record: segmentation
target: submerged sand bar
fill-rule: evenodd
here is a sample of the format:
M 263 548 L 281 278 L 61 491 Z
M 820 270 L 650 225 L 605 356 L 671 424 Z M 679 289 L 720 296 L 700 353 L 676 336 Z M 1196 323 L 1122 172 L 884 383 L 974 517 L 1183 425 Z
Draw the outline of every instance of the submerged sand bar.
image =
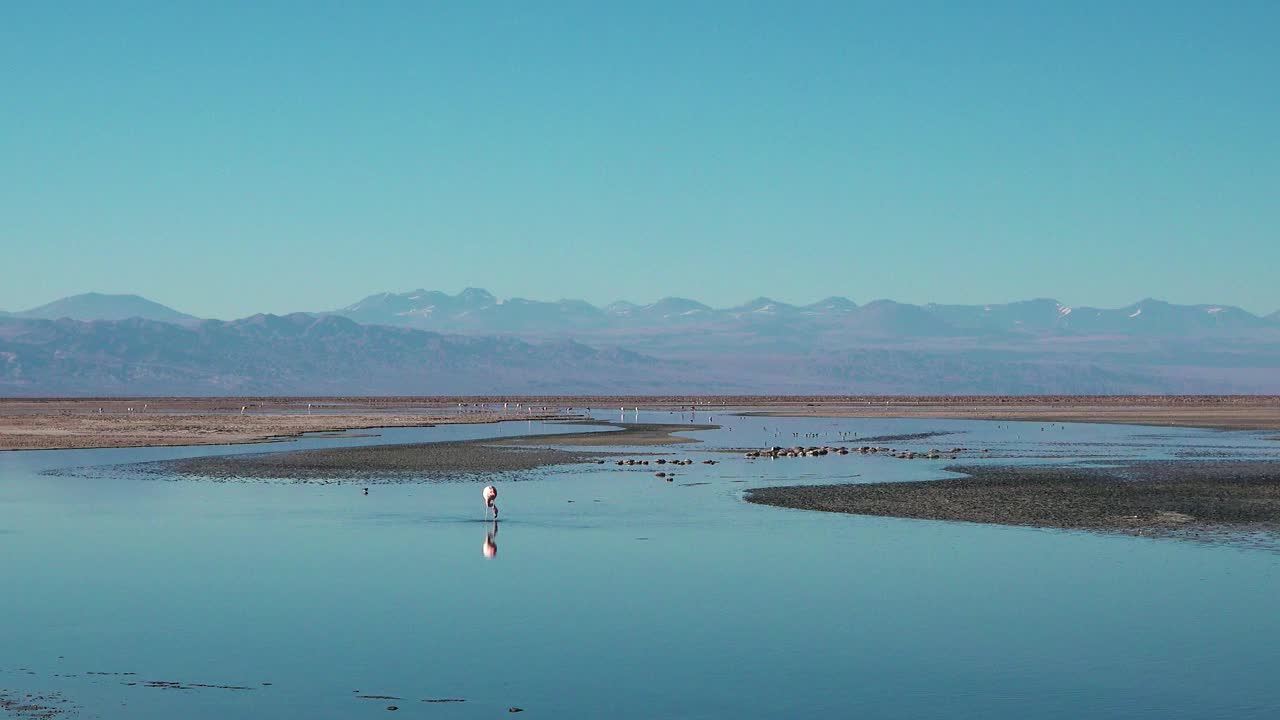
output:
M 603 457 L 604 453 L 564 449 L 552 446 L 656 445 L 681 443 L 688 441 L 670 433 L 691 429 L 683 425 L 582 423 L 617 428 L 612 430 L 569 434 L 549 434 L 461 441 L 384 445 L 186 458 L 138 465 L 140 469 L 179 477 L 225 480 L 287 479 L 292 480 L 359 480 L 363 482 L 395 482 L 445 480 L 462 476 L 531 470 L 546 466 L 593 462 Z

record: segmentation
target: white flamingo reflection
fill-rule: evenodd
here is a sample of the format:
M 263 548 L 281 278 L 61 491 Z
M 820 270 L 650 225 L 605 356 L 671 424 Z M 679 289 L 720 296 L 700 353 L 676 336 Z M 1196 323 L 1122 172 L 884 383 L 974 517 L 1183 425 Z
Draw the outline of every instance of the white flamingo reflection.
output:
M 498 523 L 492 522 L 486 529 L 486 535 L 483 546 L 482 552 L 484 557 L 490 559 L 496 557 L 498 550 L 496 543 L 496 537 L 498 533 Z

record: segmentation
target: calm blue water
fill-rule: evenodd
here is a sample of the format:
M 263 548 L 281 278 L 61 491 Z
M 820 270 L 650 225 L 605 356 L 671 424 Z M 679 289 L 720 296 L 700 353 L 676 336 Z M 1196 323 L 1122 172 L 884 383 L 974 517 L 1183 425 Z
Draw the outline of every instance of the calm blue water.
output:
M 1280 715 L 1280 613 L 1280 554 L 1258 550 L 1082 533 L 821 514 L 748 505 L 739 498 L 745 487 L 782 483 L 901 480 L 941 477 L 940 463 L 854 456 L 752 462 L 713 448 L 833 443 L 845 432 L 863 437 L 944 430 L 955 435 L 875 444 L 907 449 L 990 448 L 991 462 L 1043 462 L 1045 457 L 1158 458 L 1194 454 L 1276 458 L 1278 446 L 1257 434 L 1123 426 L 733 417 L 712 414 L 723 430 L 691 433 L 702 445 L 633 450 L 723 462 L 678 468 L 675 483 L 656 479 L 651 467 L 579 466 L 526 473 L 527 482 L 496 478 L 504 518 L 496 535 L 484 517 L 478 482 L 377 485 L 364 497 L 356 486 L 194 482 L 42 475 L 40 471 L 214 453 L 270 451 L 371 442 L 402 442 L 552 431 L 535 423 L 389 430 L 380 438 L 315 438 L 272 446 L 0 453 L 0 546 L 4 559 L 0 688 L 25 692 L 58 691 L 90 718 L 355 718 L 387 715 L 440 718 L 494 717 L 517 705 L 530 717 L 681 718 L 835 716 L 886 718 L 1272 718 Z M 250 690 L 148 688 L 144 681 L 237 685 Z M 640 413 L 640 421 L 684 419 L 664 413 Z M 429 705 L 427 698 L 462 698 L 465 703 Z M 400 700 L 362 700 L 357 694 L 391 695 Z

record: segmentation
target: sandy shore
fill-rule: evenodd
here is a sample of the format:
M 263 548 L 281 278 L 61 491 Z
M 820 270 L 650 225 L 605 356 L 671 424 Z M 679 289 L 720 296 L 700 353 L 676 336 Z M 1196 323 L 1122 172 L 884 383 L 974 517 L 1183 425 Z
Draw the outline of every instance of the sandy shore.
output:
M 1148 398 L 1091 398 L 1050 400 L 1042 398 L 1006 399 L 1000 402 L 990 398 L 917 400 L 905 399 L 865 401 L 861 404 L 832 402 L 798 406 L 778 406 L 759 412 L 764 415 L 878 418 L 903 418 L 1054 422 L 1103 423 L 1208 428 L 1230 430 L 1280 430 L 1280 399 L 1272 397 L 1232 397 L 1198 398 L 1152 397 Z
M 0 399 L 0 450 L 248 443 L 269 441 L 302 433 L 449 423 L 573 417 L 586 408 L 633 408 L 690 412 L 694 420 L 713 423 L 715 414 L 740 411 L 783 416 L 902 418 L 945 418 L 1055 422 L 1095 422 L 1236 429 L 1280 429 L 1280 397 L 1262 396 L 928 397 L 665 396 L 527 397 L 498 396 L 454 398 L 337 397 L 313 398 Z
M 466 441 L 386 445 L 192 458 L 137 464 L 128 467 L 144 472 L 194 479 L 209 479 L 225 481 L 276 480 L 387 482 L 411 482 L 456 479 L 460 477 L 532 470 L 545 466 L 595 462 L 609 455 L 605 453 L 534 446 L 558 445 L 581 446 L 678 444 L 688 440 L 672 436 L 671 432 L 690 428 L 678 425 L 625 424 L 615 431 L 497 438 Z
M 573 416 L 562 409 L 540 406 L 529 411 L 471 404 L 460 407 L 455 403 L 369 399 L 220 399 L 54 400 L 42 401 L 0 400 L 0 450 L 21 450 L 231 444 L 268 442 L 308 433 L 391 427 L 420 427 L 453 423 L 484 423 L 508 420 L 563 419 Z
M 947 469 L 968 474 L 965 478 L 915 482 L 760 488 L 748 491 L 748 501 L 784 507 L 856 514 L 1068 529 L 1085 529 L 1162 535 L 1193 536 L 1234 529 L 1280 533 L 1280 461 L 1152 461 L 1129 463 L 1113 468 L 955 466 Z

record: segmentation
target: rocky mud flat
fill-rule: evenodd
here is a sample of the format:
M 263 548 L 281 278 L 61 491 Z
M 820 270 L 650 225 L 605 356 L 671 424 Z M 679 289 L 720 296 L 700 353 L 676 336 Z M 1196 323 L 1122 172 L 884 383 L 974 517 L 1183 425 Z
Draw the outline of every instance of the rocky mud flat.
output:
M 968 477 L 930 481 L 760 488 L 747 491 L 747 501 L 782 507 L 867 515 L 1123 533 L 1280 548 L 1280 461 L 1146 461 L 1124 463 L 1115 467 L 1043 466 L 950 466 L 947 470 L 965 473 Z
M 58 693 L 30 693 L 0 688 L 0 711 L 11 717 L 26 720 L 51 720 L 59 717 L 78 714 L 79 707 Z
M 81 672 L 42 674 L 27 667 L 8 669 L 0 668 L 0 675 L 13 675 L 27 682 L 42 682 L 41 677 L 64 678 L 85 678 L 90 685 L 114 684 L 124 688 L 184 692 L 217 691 L 249 692 L 275 690 L 275 683 L 266 681 L 242 684 L 177 680 L 140 680 L 137 672 Z M 0 717 L 10 717 L 22 720 L 53 720 L 60 717 L 73 717 L 83 714 L 83 708 L 60 691 L 27 691 L 0 687 Z M 371 692 L 355 689 L 347 697 L 356 700 L 384 702 L 402 702 L 445 705 L 466 703 L 469 699 L 455 696 L 422 696 L 415 693 L 391 693 Z M 494 703 L 495 708 L 506 708 L 506 712 L 523 712 L 523 709 Z M 400 706 L 392 704 L 385 708 L 389 711 L 399 710 Z

